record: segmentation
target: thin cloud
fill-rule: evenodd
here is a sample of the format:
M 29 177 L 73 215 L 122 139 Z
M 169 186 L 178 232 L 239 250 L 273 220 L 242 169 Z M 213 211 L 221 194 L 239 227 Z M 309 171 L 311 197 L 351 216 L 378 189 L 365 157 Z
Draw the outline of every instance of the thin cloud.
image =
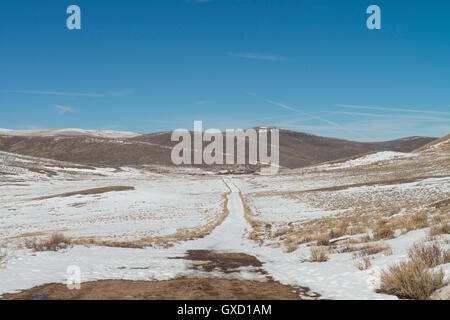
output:
M 305 115 L 311 118 L 312 119 L 318 120 L 326 123 L 336 128 L 341 130 L 350 132 L 359 136 L 366 139 L 369 137 L 365 136 L 364 136 L 354 130 L 347 127 L 342 126 L 337 123 L 318 116 L 315 116 L 305 112 L 281 103 L 266 99 L 265 101 L 269 103 L 280 107 L 287 110 Z
M 285 61 L 288 60 L 284 57 L 278 55 L 266 54 L 254 53 L 250 53 L 246 52 L 248 53 L 228 53 L 229 56 L 241 58 L 258 60 L 275 61 Z
M 450 123 L 450 118 L 435 117 L 429 116 L 413 116 L 401 115 L 379 114 L 369 113 L 357 112 L 353 112 L 340 111 L 336 112 L 329 113 L 331 114 L 339 114 L 357 116 L 369 117 L 384 118 L 408 119 L 416 120 L 431 121 L 445 121 L 443 122 L 449 121 Z
M 365 109 L 372 110 L 389 111 L 398 112 L 419 113 L 437 114 L 444 115 L 450 115 L 450 112 L 442 112 L 436 111 L 422 110 L 412 109 L 396 108 L 376 107 L 369 106 L 353 105 L 341 104 L 337 104 L 336 107 L 346 108 L 357 109 Z
M 134 94 L 134 91 L 132 90 L 124 90 L 120 91 L 110 91 L 103 95 L 106 96 L 119 96 L 130 95 Z
M 412 121 L 404 122 L 393 119 L 388 119 L 381 121 L 374 119 L 367 119 L 347 123 L 345 126 L 355 132 L 359 132 L 362 134 L 369 134 L 371 138 L 363 138 L 355 139 L 354 134 L 346 134 L 333 126 L 321 125 L 289 125 L 283 126 L 287 129 L 305 131 L 324 136 L 338 137 L 342 139 L 345 139 L 370 142 L 379 141 L 385 141 L 412 136 L 422 136 L 437 137 L 442 136 L 449 132 L 450 126 L 443 124 L 438 126 L 432 125 L 423 126 L 421 122 Z M 416 129 L 420 126 L 420 130 Z
M 365 130 L 370 133 L 372 138 L 371 141 L 376 141 L 389 140 L 411 136 L 420 136 L 439 137 L 448 133 L 450 126 L 444 123 L 430 123 L 432 122 L 424 123 L 418 120 L 402 121 L 398 121 L 398 119 L 385 119 L 381 121 L 374 119 L 362 119 L 354 122 L 348 123 L 348 126 L 356 130 Z
M 60 114 L 73 113 L 75 111 L 72 107 L 60 105 L 56 105 L 55 108 L 57 113 Z
M 449 118 L 442 118 L 421 116 L 395 115 L 380 114 L 358 113 L 350 112 L 347 114 L 361 116 L 360 119 L 345 123 L 345 127 L 349 133 L 358 132 L 361 134 L 370 134 L 370 138 L 359 139 L 359 141 L 382 141 L 395 139 L 410 136 L 422 136 L 437 137 L 442 136 L 450 132 Z M 354 135 L 342 134 L 342 130 L 330 125 L 304 125 L 299 122 L 311 120 L 311 118 L 290 119 L 286 121 L 274 122 L 271 125 L 294 130 L 306 130 L 323 135 L 327 135 L 346 139 L 355 140 Z M 326 113 L 332 115 L 340 112 Z M 399 121 L 399 119 L 406 119 L 409 121 Z
M 127 95 L 133 94 L 133 91 L 129 90 L 119 91 L 112 91 L 105 93 L 82 93 L 70 92 L 48 91 L 23 90 L 8 90 L 4 92 L 10 93 L 21 94 L 49 95 L 56 96 L 64 96 L 87 97 L 109 97 Z

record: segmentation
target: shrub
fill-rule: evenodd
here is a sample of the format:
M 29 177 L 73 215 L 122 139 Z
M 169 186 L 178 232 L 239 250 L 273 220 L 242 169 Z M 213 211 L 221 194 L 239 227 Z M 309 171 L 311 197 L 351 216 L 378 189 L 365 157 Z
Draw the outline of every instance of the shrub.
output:
M 65 249 L 72 246 L 72 240 L 59 233 L 54 233 L 49 239 L 41 240 L 37 240 L 35 239 L 26 241 L 25 244 L 26 247 L 35 251 L 57 251 L 61 249 Z
M 433 268 L 438 265 L 443 264 L 450 262 L 450 250 L 442 248 L 438 241 L 434 241 L 428 244 L 422 241 L 414 244 L 412 248 L 409 248 L 408 255 L 411 260 L 418 261 L 425 265 L 425 267 L 429 268 Z
M 286 249 L 284 250 L 288 253 L 292 252 L 296 250 L 297 250 L 298 246 L 297 240 L 291 237 L 287 237 L 284 241 L 284 245 Z
M 347 252 L 358 251 L 353 254 L 354 258 L 361 257 L 366 257 L 372 255 L 378 254 L 379 253 L 383 253 L 385 256 L 392 255 L 392 249 L 389 245 L 379 244 L 366 244 L 364 245 L 359 247 L 345 248 L 343 249 L 346 250 L 341 252 Z
M 371 267 L 371 259 L 368 257 L 364 257 L 359 261 L 355 263 L 355 266 L 360 270 L 365 270 Z
M 394 231 L 389 228 L 385 226 L 382 227 L 377 229 L 376 228 L 374 236 L 375 238 L 375 239 L 379 240 L 386 239 L 391 239 L 395 237 Z
M 328 261 L 328 254 L 327 256 L 328 251 L 326 248 L 320 247 L 314 247 L 310 249 L 310 257 L 308 261 L 313 262 L 324 262 Z
M 381 275 L 381 284 L 377 292 L 391 294 L 403 299 L 411 299 L 422 300 L 426 299 L 436 290 L 446 285 L 444 278 L 444 274 L 442 270 L 435 272 L 426 268 L 424 264 L 417 260 L 412 260 L 408 261 L 404 261 L 391 266 L 387 271 L 383 271 Z
M 331 238 L 331 234 L 329 233 L 324 233 L 315 237 L 316 242 L 317 240 L 317 245 L 328 246 Z
M 450 234 L 450 225 L 449 223 L 445 223 L 443 224 L 431 227 L 429 234 L 430 236 L 434 236 L 442 234 Z
M 343 222 L 337 226 L 337 228 L 331 230 L 329 236 L 330 239 L 338 238 L 342 236 L 347 234 L 348 230 L 348 222 Z
M 274 232 L 273 237 L 280 237 L 287 234 L 287 233 L 291 232 L 291 229 L 289 228 L 282 228 L 278 229 L 278 230 Z
M 412 230 L 424 228 L 429 226 L 428 218 L 426 214 L 422 212 L 420 212 L 411 216 L 410 219 L 408 227 L 408 230 Z

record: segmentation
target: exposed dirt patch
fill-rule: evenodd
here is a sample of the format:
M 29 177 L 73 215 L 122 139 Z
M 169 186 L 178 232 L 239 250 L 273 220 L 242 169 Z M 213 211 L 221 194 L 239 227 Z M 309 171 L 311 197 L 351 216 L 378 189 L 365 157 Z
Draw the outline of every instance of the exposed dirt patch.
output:
M 57 175 L 57 173 L 56 171 L 42 168 L 39 168 L 27 167 L 25 168 L 32 172 L 47 175 L 48 177 L 52 177 Z
M 264 290 L 275 290 L 279 290 L 280 283 L 276 282 L 262 267 L 263 263 L 253 256 L 243 253 L 222 252 L 206 250 L 188 250 L 186 255 L 182 257 L 174 257 L 170 259 L 186 259 L 194 262 L 191 267 L 194 270 L 206 272 L 219 271 L 225 274 L 237 273 L 241 271 L 243 267 L 251 268 L 248 271 L 261 274 L 266 280 L 266 282 L 234 280 L 241 284 L 237 287 L 244 285 L 247 289 L 247 285 L 252 284 L 249 288 L 253 287 L 256 282 L 257 285 L 253 288 L 256 290 L 263 290 L 262 295 L 265 294 Z M 297 287 L 289 287 L 294 291 L 297 296 L 300 295 L 305 298 L 312 299 L 316 299 L 320 297 L 320 294 L 313 292 L 308 287 L 301 286 Z M 273 289 L 265 289 L 264 285 L 259 287 L 260 283 L 270 284 L 270 285 L 274 286 Z M 280 297 L 274 297 L 268 299 L 291 299 L 288 297 Z M 254 299 L 251 297 L 245 296 L 241 299 Z M 218 279 L 211 278 L 207 278 L 214 281 Z M 264 297 L 260 299 L 266 299 Z
M 65 193 L 46 196 L 30 199 L 33 200 L 42 200 L 60 197 L 68 197 L 78 195 L 87 195 L 100 194 L 115 191 L 123 191 L 134 190 L 134 187 L 128 186 L 109 186 L 111 187 L 106 187 L 89 189 L 71 192 Z
M 68 205 L 75 208 L 78 208 L 86 206 L 88 204 L 85 202 L 78 202 Z
M 82 283 L 80 290 L 70 290 L 63 284 L 49 284 L 37 287 L 14 294 L 5 294 L 3 300 L 28 300 L 32 299 L 49 300 L 186 300 L 301 300 L 302 289 L 296 288 L 273 281 L 264 282 L 244 280 L 217 279 L 209 278 L 201 279 L 184 278 L 166 281 L 139 281 L 117 280 L 106 280 Z
M 216 269 L 224 273 L 228 273 L 239 272 L 239 268 L 244 267 L 250 267 L 257 268 L 256 271 L 260 273 L 265 274 L 264 270 L 260 269 L 263 265 L 256 257 L 242 253 L 232 253 L 220 252 L 205 250 L 188 250 L 186 256 L 180 258 L 178 257 L 173 259 L 184 259 L 197 262 L 191 267 L 196 270 L 200 270 L 210 272 Z

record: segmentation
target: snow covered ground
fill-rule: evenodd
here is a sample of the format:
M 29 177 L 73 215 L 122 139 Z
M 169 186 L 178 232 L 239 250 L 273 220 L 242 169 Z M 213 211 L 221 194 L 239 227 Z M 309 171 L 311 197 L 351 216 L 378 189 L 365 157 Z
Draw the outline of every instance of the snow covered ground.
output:
M 19 166 L 29 159 L 15 159 L 10 168 L 15 175 L 6 175 L 0 182 L 0 197 L 2 205 L 0 209 L 0 233 L 11 242 L 21 241 L 24 234 L 49 234 L 59 231 L 70 237 L 94 238 L 98 240 L 129 241 L 145 237 L 167 235 L 183 228 L 194 228 L 215 219 L 222 214 L 224 200 L 223 196 L 228 190 L 220 178 L 214 177 L 201 179 L 186 175 L 165 175 L 143 170 L 128 168 L 115 169 L 111 168 L 76 168 L 58 166 L 54 163 L 41 163 L 38 169 Z M 116 186 L 131 187 L 135 190 L 116 191 L 68 196 L 57 196 L 66 193 Z M 47 199 L 39 199 L 47 196 L 56 196 Z M 50 176 L 44 174 L 50 171 Z
M 249 239 L 252 227 L 246 219 L 243 198 L 260 222 L 271 225 L 274 232 L 282 228 L 299 226 L 315 219 L 344 214 L 365 214 L 364 210 L 384 216 L 388 214 L 397 217 L 429 209 L 431 204 L 450 198 L 449 154 L 434 155 L 381 153 L 337 164 L 325 165 L 286 172 L 276 176 L 228 176 L 224 178 L 195 170 L 161 172 L 147 168 L 93 168 L 71 164 L 1 153 L 4 159 L 0 177 L 0 239 L 8 248 L 6 262 L 0 265 L 0 294 L 17 291 L 52 282 L 66 282 L 68 266 L 80 266 L 82 282 L 104 279 L 162 280 L 186 276 L 216 276 L 263 280 L 265 276 L 243 267 L 238 273 L 226 275 L 217 272 L 201 274 L 191 268 L 188 260 L 174 258 L 184 256 L 187 250 L 193 249 L 243 253 L 254 256 L 263 263 L 263 268 L 275 281 L 296 286 L 307 286 L 324 298 L 339 299 L 395 299 L 397 297 L 376 293 L 380 271 L 392 263 L 406 258 L 408 249 L 417 241 L 426 238 L 429 228 L 421 228 L 407 232 L 396 232 L 396 238 L 371 242 L 390 247 L 393 254 L 380 253 L 373 255 L 370 268 L 359 270 L 352 252 L 331 252 L 327 262 L 306 262 L 312 245 L 305 242 L 290 252 L 277 237 L 263 238 L 263 243 Z M 19 245 L 32 235 L 44 237 L 57 230 L 72 238 L 94 237 L 101 240 L 131 241 L 150 236 L 165 236 L 182 229 L 192 229 L 217 219 L 222 213 L 226 202 L 229 215 L 206 237 L 176 242 L 171 248 L 147 247 L 142 249 L 79 245 L 56 252 L 34 252 Z M 133 190 L 37 199 L 41 197 L 110 186 L 131 186 Z M 450 237 L 443 234 L 440 238 L 448 246 Z M 450 275 L 450 263 L 441 267 Z
M 22 130 L 16 130 L 4 129 L 0 128 L 0 135 L 9 136 L 45 137 L 52 136 L 87 136 L 103 138 L 109 138 L 113 139 L 122 138 L 130 138 L 135 137 L 141 135 L 133 132 L 120 131 L 108 130 L 87 130 L 71 128 L 59 129 L 50 129 Z
M 398 159 L 406 158 L 415 156 L 413 154 L 409 153 L 393 152 L 389 151 L 380 152 L 374 153 L 351 160 L 334 164 L 330 164 L 324 165 L 321 167 L 330 169 L 343 168 L 353 168 L 359 166 L 369 165 L 376 164 L 383 164 L 387 162 L 392 162 Z

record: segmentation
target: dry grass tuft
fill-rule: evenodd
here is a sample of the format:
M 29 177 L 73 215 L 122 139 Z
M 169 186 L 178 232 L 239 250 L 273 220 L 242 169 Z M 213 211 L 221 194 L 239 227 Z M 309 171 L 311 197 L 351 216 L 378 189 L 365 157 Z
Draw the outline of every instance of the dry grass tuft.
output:
M 383 220 L 379 220 L 377 225 L 374 231 L 374 239 L 377 240 L 382 240 L 391 239 L 395 237 L 395 233 L 392 225 L 388 224 L 388 220 L 381 219 Z
M 413 230 L 425 228 L 429 226 L 428 218 L 426 214 L 423 212 L 418 212 L 410 217 L 409 221 L 408 230 Z
M 374 238 L 377 240 L 384 240 L 391 239 L 395 237 L 395 232 L 388 227 L 386 226 L 375 229 Z
M 409 258 L 413 261 L 417 261 L 421 263 L 428 268 L 433 268 L 441 264 L 445 264 L 450 262 L 450 250 L 446 249 L 443 249 L 439 242 L 435 241 L 428 243 L 422 241 L 414 244 L 412 248 L 409 249 L 408 254 Z
M 435 225 L 430 228 L 429 234 L 430 236 L 434 236 L 444 234 L 450 234 L 450 224 L 448 223 L 444 223 L 440 225 Z
M 72 240 L 66 237 L 60 233 L 54 233 L 50 238 L 43 240 L 38 240 L 35 238 L 31 240 L 25 240 L 25 247 L 34 251 L 56 251 L 68 248 L 72 246 L 73 244 Z
M 360 270 L 365 270 L 369 269 L 372 265 L 371 260 L 369 257 L 364 257 L 359 261 L 355 263 L 355 267 L 356 267 Z
M 308 260 L 306 261 L 313 262 L 324 262 L 328 261 L 329 257 L 328 256 L 329 250 L 323 247 L 312 247 L 310 250 L 310 256 Z
M 329 236 L 331 241 L 331 239 L 333 239 L 341 237 L 349 233 L 349 222 L 347 221 L 343 221 L 335 228 L 331 230 Z
M 377 253 L 382 253 L 387 256 L 388 255 L 392 255 L 392 250 L 390 246 L 388 245 L 376 244 L 372 244 L 374 245 L 368 245 L 363 247 L 361 253 L 361 255 L 367 256 L 372 255 L 379 254 Z
M 404 261 L 391 266 L 387 271 L 383 271 L 381 275 L 381 285 L 377 292 L 395 295 L 402 299 L 409 299 L 422 300 L 426 299 L 435 291 L 446 285 L 446 281 L 444 279 L 444 274 L 442 270 L 435 272 L 426 268 L 424 264 L 417 260 L 411 260 L 409 261 Z
M 319 235 L 315 237 L 314 238 L 315 241 L 316 239 L 317 245 L 324 246 L 328 246 L 330 243 L 331 237 L 331 233 L 324 233 Z
M 273 237 L 277 237 L 276 238 L 286 235 L 286 234 L 291 232 L 291 228 L 281 228 L 277 230 L 273 233 Z
M 342 253 L 345 252 L 355 252 L 353 255 L 354 258 L 371 256 L 379 253 L 383 253 L 386 256 L 392 255 L 392 249 L 389 245 L 381 244 L 365 244 L 361 246 L 347 246 L 340 250 L 338 251 Z
M 285 252 L 290 253 L 298 249 L 299 244 L 295 238 L 291 237 L 287 237 L 284 241 L 283 243 L 286 249 L 285 248 Z

